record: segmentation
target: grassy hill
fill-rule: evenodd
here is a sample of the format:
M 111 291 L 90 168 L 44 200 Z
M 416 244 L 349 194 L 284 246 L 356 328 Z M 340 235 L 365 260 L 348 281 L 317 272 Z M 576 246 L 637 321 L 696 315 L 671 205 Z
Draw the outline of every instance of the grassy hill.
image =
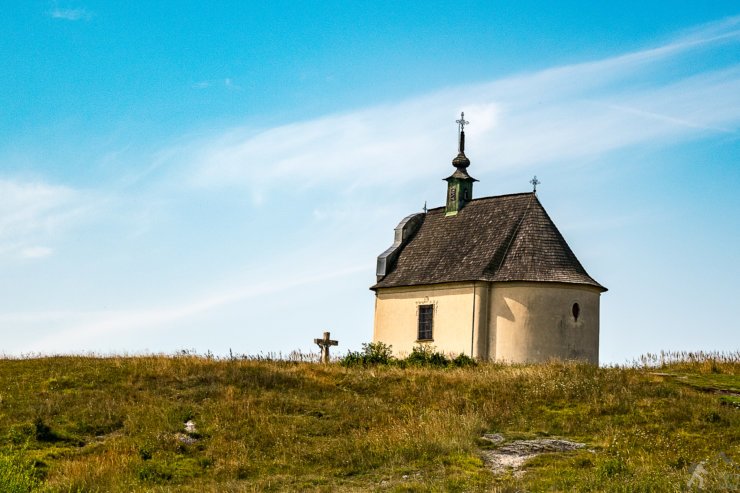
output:
M 393 367 L 348 367 L 291 361 L 221 360 L 191 355 L 134 357 L 63 357 L 0 360 L 0 491 L 107 492 L 152 491 L 558 491 L 682 491 L 698 470 L 704 489 L 740 488 L 740 411 L 738 404 L 740 356 L 736 354 L 704 357 L 682 356 L 662 365 L 650 360 L 630 368 L 604 368 L 568 363 L 511 366 L 488 363 L 466 368 Z M 568 452 L 540 455 L 525 463 L 521 471 L 494 474 L 483 460 L 481 450 L 498 446 L 480 438 L 484 433 L 497 433 L 510 440 L 539 437 L 558 437 L 585 443 L 586 447 Z

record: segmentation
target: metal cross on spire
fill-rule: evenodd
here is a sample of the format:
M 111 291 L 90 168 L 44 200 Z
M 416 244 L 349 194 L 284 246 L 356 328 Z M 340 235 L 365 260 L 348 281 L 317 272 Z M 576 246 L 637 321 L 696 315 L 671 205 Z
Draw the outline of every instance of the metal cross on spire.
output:
M 533 185 L 533 192 L 536 193 L 537 189 L 537 185 L 541 183 L 537 178 L 537 176 L 535 175 L 532 180 L 528 181 Z
M 458 152 L 464 156 L 465 146 L 465 141 L 464 126 L 470 123 L 464 119 L 464 112 L 461 112 L 461 118 L 455 122 L 459 125 L 459 141 Z
M 456 121 L 456 122 L 459 126 L 459 131 L 462 132 L 464 131 L 464 126 L 470 123 L 464 119 L 464 112 L 461 112 L 461 119 L 457 120 Z

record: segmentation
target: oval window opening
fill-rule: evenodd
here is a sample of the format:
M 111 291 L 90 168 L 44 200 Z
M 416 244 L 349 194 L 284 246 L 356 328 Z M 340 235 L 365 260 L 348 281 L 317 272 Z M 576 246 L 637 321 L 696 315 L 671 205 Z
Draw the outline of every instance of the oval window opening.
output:
M 580 312 L 580 307 L 578 303 L 574 303 L 572 307 L 572 313 L 575 321 L 578 321 L 579 316 Z

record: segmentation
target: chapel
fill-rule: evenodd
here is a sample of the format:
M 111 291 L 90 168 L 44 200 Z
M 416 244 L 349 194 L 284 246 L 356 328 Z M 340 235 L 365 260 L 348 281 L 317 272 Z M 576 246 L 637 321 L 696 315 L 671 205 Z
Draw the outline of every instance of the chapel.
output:
M 447 178 L 446 205 L 406 216 L 395 229 L 393 245 L 377 257 L 377 283 L 370 288 L 375 292 L 374 341 L 391 345 L 395 355 L 409 354 L 416 344 L 428 344 L 447 354 L 465 354 L 477 359 L 519 363 L 546 361 L 550 359 L 577 360 L 598 364 L 600 294 L 608 290 L 588 275 L 537 198 L 535 176 L 533 192 L 474 198 L 473 185 L 477 180 L 468 173 L 470 161 L 465 154 L 465 122 L 463 113 L 458 123 L 458 155 L 451 161 L 455 171 Z

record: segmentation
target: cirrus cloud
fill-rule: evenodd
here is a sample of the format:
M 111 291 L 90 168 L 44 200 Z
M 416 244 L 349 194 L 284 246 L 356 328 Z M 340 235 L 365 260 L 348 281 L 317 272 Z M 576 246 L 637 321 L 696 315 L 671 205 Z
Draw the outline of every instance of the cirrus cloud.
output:
M 83 20 L 87 21 L 92 19 L 94 15 L 85 8 L 63 8 L 55 7 L 47 12 L 48 16 L 54 19 L 73 21 Z
M 451 88 L 399 102 L 265 129 L 228 128 L 215 137 L 197 140 L 168 151 L 169 161 L 188 164 L 190 183 L 198 187 L 244 187 L 251 189 L 256 204 L 273 183 L 289 183 L 302 189 L 342 183 L 346 189 L 387 185 L 389 176 L 400 186 L 423 175 L 430 165 L 447 159 L 455 144 L 455 127 L 450 124 L 462 109 L 470 118 L 468 154 L 481 176 L 490 170 L 537 164 L 544 165 L 591 157 L 629 146 L 702 138 L 710 134 L 736 134 L 740 117 L 740 64 L 730 62 L 710 69 L 689 61 L 709 50 L 735 50 L 740 40 L 740 16 L 704 26 L 664 45 L 601 60 L 564 66 L 504 78 L 485 83 Z M 471 145 L 475 142 L 489 142 L 484 145 Z M 683 71 L 675 71 L 679 61 Z
M 90 208 L 80 192 L 66 186 L 54 185 L 36 181 L 23 181 L 0 178 L 0 255 L 19 256 L 23 258 L 41 258 L 50 255 L 53 251 L 52 247 L 38 245 L 38 243 L 52 238 L 54 233 L 78 219 Z

